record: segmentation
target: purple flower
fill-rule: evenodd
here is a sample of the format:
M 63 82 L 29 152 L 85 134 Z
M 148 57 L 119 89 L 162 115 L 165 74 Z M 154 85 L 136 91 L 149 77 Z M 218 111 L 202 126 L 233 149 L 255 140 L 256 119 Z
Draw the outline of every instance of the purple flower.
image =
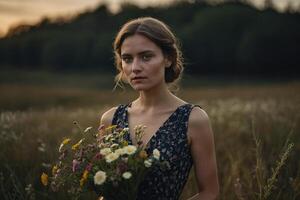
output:
M 79 167 L 80 162 L 78 160 L 74 159 L 72 163 L 72 171 L 75 172 Z
M 87 172 L 88 171 L 91 171 L 92 165 L 92 163 L 88 163 L 86 167 Z
M 122 174 L 123 173 L 128 169 L 128 167 L 126 163 L 124 162 L 120 162 L 117 166 L 117 171 Z

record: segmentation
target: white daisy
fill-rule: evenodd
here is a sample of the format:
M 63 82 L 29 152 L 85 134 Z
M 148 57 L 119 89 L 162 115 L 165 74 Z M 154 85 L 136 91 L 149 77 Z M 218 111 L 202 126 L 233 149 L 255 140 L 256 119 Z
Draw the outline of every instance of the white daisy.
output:
M 105 156 L 106 162 L 109 163 L 110 163 L 119 158 L 119 154 L 112 152 L 114 153 L 111 153 Z
M 126 179 L 130 179 L 132 175 L 131 172 L 124 172 L 122 175 L 123 178 Z
M 137 147 L 132 145 L 127 145 L 129 146 L 125 146 L 124 149 L 123 147 L 125 154 L 131 155 L 135 153 L 137 149 Z
M 101 185 L 105 182 L 106 178 L 107 177 L 105 172 L 100 170 L 94 175 L 94 183 L 97 185 Z
M 151 168 L 152 164 L 151 160 L 148 159 L 144 161 L 144 163 L 145 167 L 149 168 L 150 166 Z
M 153 151 L 153 155 L 155 159 L 159 160 L 160 156 L 160 151 L 158 149 L 154 149 Z
M 100 150 L 100 154 L 104 155 L 105 156 L 111 153 L 111 149 L 109 148 L 104 148 Z
M 120 156 L 125 154 L 125 152 L 123 148 L 119 149 L 116 149 L 115 152 L 116 153 Z

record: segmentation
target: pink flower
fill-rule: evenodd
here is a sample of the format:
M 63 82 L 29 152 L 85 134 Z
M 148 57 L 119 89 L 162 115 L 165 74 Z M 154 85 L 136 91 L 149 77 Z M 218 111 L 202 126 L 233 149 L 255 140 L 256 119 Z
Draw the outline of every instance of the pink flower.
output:
M 88 163 L 86 167 L 87 172 L 88 171 L 91 171 L 92 165 L 92 163 Z
M 94 157 L 95 160 L 99 160 L 103 158 L 103 155 L 99 153 L 97 153 Z
M 75 172 L 79 167 L 80 162 L 78 160 L 74 159 L 72 162 L 72 171 Z
M 124 162 L 120 162 L 117 166 L 117 171 L 122 174 L 123 173 L 128 169 L 128 167 L 126 163 Z
M 100 125 L 98 129 L 98 131 L 100 131 L 104 129 L 106 127 L 104 125 Z

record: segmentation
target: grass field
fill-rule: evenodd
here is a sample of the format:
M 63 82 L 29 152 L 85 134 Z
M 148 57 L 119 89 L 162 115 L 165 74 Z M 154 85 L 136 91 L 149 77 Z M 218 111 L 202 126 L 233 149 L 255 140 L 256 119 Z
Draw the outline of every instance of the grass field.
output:
M 199 86 L 195 80 L 190 88 L 185 82 L 185 87 L 179 91 L 178 95 L 189 102 L 201 105 L 209 113 L 214 132 L 221 192 L 220 199 L 300 199 L 300 162 L 298 158 L 300 151 L 300 81 L 237 83 L 228 84 L 225 79 L 217 84 L 199 81 Z M 110 107 L 129 102 L 138 95 L 130 90 L 112 92 L 109 86 L 110 77 L 97 78 L 97 76 L 60 76 L 43 74 L 27 75 L 22 76 L 18 73 L 17 80 L 11 78 L 1 79 L 0 92 L 0 160 L 0 199 L 8 200 L 15 199 L 68 199 L 64 194 L 52 192 L 42 186 L 39 180 L 40 174 L 44 171 L 50 171 L 51 165 L 58 155 L 57 148 L 63 137 L 80 134 L 72 122 L 77 119 L 83 127 L 91 126 L 97 128 L 101 114 Z M 180 199 L 186 199 L 197 192 L 193 171 L 191 174 Z M 96 199 L 95 195 L 91 193 L 86 195 L 84 199 Z M 2 73 L 1 77 L 8 77 Z

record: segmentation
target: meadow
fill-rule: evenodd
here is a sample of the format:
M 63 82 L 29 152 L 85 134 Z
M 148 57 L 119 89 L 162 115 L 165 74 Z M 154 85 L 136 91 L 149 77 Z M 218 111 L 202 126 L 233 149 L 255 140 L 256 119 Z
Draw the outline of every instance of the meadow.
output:
M 192 103 L 201 105 L 209 115 L 214 132 L 219 178 L 221 190 L 219 199 L 237 199 L 241 200 L 264 199 L 295 200 L 300 198 L 300 161 L 297 157 L 300 153 L 300 81 L 271 81 L 235 82 L 227 80 L 213 81 L 204 78 L 200 80 L 195 79 L 191 81 L 183 80 L 183 87 L 178 92 L 178 96 Z M 75 137 L 80 133 L 72 121 L 77 120 L 83 127 L 91 126 L 95 129 L 99 126 L 100 115 L 109 107 L 130 102 L 138 95 L 128 88 L 124 91 L 119 89 L 113 92 L 112 76 L 84 75 L 50 75 L 46 73 L 16 73 L 12 79 L 12 73 L 0 74 L 0 112 L 0 199 L 6 200 L 17 199 L 70 199 L 65 193 L 54 193 L 40 183 L 40 176 L 42 172 L 50 172 L 53 164 L 58 155 L 58 146 L 64 137 Z M 192 170 L 189 179 L 180 198 L 186 199 L 197 192 L 196 183 Z M 82 199 L 97 199 L 94 193 L 88 193 Z

